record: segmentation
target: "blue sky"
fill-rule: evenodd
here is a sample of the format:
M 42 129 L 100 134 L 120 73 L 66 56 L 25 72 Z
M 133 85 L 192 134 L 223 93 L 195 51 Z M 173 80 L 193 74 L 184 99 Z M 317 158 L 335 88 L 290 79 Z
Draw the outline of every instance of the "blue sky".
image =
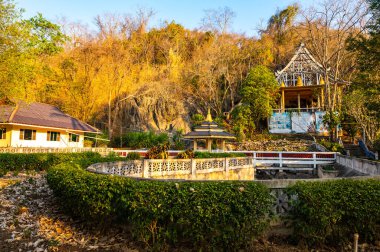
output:
M 25 9 L 24 17 L 27 18 L 40 12 L 47 18 L 52 21 L 65 17 L 71 21 L 79 21 L 92 27 L 94 26 L 93 20 L 96 15 L 106 13 L 115 13 L 122 14 L 126 13 L 133 14 L 140 8 L 152 9 L 155 14 L 149 26 L 157 26 L 165 21 L 175 21 L 190 29 L 199 27 L 205 10 L 210 9 L 216 9 L 227 6 L 235 12 L 235 16 L 232 28 L 234 32 L 243 33 L 249 36 L 256 35 L 256 29 L 261 22 L 266 23 L 270 16 L 274 14 L 278 8 L 280 9 L 297 1 L 293 0 L 202 0 L 15 0 L 18 7 Z M 306 7 L 314 3 L 314 0 L 303 0 L 298 2 L 301 6 Z

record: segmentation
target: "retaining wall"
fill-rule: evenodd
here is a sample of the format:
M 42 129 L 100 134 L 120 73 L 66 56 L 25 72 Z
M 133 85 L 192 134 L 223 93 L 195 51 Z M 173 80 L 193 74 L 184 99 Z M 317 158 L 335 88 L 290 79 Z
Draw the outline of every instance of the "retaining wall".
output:
M 350 169 L 369 175 L 380 175 L 380 162 L 371 160 L 358 158 L 354 157 L 337 154 L 336 161 L 336 163 Z

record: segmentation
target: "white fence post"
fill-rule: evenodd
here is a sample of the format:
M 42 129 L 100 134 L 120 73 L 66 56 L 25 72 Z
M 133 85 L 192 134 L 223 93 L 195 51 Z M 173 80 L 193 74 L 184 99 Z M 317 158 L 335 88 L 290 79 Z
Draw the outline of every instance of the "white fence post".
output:
M 143 163 L 142 170 L 143 178 L 148 178 L 149 176 L 149 160 L 145 159 L 144 158 Z
M 224 159 L 225 176 L 227 180 L 229 176 L 229 166 L 228 159 L 226 156 Z
M 195 179 L 196 177 L 196 159 L 191 159 L 191 175 L 192 179 Z
M 279 166 L 282 167 L 283 167 L 282 153 L 281 151 L 279 154 Z
M 314 161 L 313 167 L 314 169 L 317 168 L 316 157 L 316 153 L 313 153 L 313 163 Z

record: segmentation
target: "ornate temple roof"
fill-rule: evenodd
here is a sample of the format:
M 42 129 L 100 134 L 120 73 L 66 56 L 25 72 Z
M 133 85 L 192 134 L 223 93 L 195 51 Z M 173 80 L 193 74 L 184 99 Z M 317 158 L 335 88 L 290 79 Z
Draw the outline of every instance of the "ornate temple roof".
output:
M 286 66 L 280 71 L 276 71 L 276 77 L 279 84 L 286 87 L 297 86 L 311 86 L 323 84 L 325 76 L 324 75 L 324 71 L 322 65 L 318 62 L 315 59 L 307 49 L 303 43 L 298 47 L 298 48 L 292 58 Z
M 210 110 L 208 110 L 208 114 L 206 119 L 205 121 L 201 123 L 201 125 L 194 128 L 194 131 L 188 133 L 184 135 L 185 140 L 186 139 L 205 139 L 209 138 L 218 139 L 235 139 L 235 136 L 232 134 L 227 132 L 222 128 L 217 125 L 217 123 L 213 122 L 212 119 L 211 115 Z

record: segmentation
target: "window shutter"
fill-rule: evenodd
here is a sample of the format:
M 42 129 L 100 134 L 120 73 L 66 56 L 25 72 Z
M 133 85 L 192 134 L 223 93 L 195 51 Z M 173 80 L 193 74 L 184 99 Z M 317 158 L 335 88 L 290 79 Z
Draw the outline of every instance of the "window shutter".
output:
M 6 139 L 6 132 L 7 132 L 5 127 L 3 130 L 3 139 Z
M 57 137 L 56 141 L 60 141 L 60 132 L 57 133 Z
M 51 132 L 49 131 L 47 131 L 47 141 L 50 141 L 51 137 L 50 139 Z
M 33 130 L 32 133 L 32 140 L 36 140 L 36 130 Z
M 20 140 L 24 140 L 24 131 L 22 128 L 20 131 Z

